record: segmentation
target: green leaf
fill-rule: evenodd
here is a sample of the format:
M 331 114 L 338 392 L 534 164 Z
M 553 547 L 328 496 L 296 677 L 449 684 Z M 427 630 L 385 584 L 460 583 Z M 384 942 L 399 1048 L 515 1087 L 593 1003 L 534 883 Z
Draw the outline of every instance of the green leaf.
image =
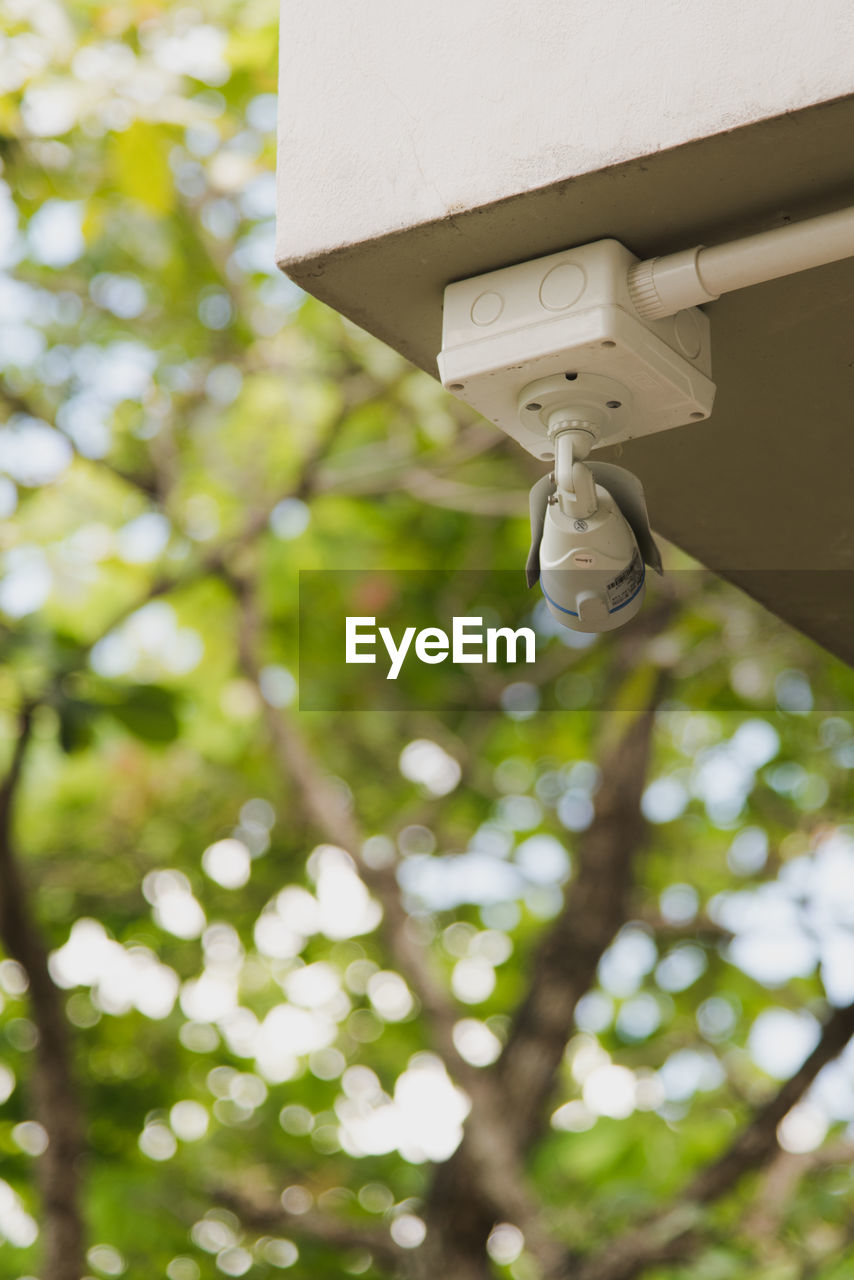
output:
M 115 181 L 121 193 L 145 206 L 152 214 L 162 215 L 168 213 L 174 205 L 174 189 L 167 157 L 168 139 L 163 128 L 137 120 L 129 128 L 115 136 L 112 147 L 112 169 Z
M 88 702 L 64 700 L 58 709 L 59 719 L 59 739 L 61 748 L 67 755 L 82 750 L 91 745 L 94 736 L 93 723 L 93 715 L 98 709 Z
M 162 687 L 153 685 L 142 685 L 130 689 L 122 701 L 106 708 L 116 719 L 138 738 L 153 743 L 169 743 L 177 737 L 179 730 L 179 722 L 176 710 L 176 697 L 172 692 Z

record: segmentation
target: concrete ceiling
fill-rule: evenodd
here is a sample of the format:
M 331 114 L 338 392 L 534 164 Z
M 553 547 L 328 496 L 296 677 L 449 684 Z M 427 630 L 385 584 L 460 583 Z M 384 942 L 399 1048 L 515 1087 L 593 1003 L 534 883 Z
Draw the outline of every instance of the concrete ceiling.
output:
M 625 447 L 620 460 L 642 478 L 656 530 L 847 661 L 854 664 L 854 259 L 728 295 L 705 309 L 711 319 L 716 405 L 711 421 L 633 442 Z M 545 187 L 315 257 L 282 262 L 292 279 L 434 375 L 441 341 L 442 293 L 448 282 L 606 236 L 616 237 L 642 258 L 701 243 L 712 244 L 854 203 L 854 97 L 847 97 Z

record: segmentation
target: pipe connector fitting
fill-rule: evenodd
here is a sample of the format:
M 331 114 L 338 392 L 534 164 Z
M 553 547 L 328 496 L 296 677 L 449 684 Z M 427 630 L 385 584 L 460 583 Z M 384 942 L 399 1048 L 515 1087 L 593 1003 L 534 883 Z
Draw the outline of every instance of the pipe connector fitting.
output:
M 628 275 L 628 290 L 633 306 L 640 316 L 650 319 L 664 318 L 684 309 L 716 300 L 720 295 L 710 292 L 701 277 L 699 261 L 703 246 L 693 248 L 661 258 L 655 258 L 637 263 L 630 268 Z

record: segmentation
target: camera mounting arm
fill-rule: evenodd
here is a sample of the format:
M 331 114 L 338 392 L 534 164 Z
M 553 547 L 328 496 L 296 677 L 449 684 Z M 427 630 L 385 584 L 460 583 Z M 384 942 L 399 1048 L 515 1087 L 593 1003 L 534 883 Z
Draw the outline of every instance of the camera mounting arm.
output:
M 599 504 L 596 494 L 594 476 L 584 462 L 595 440 L 592 424 L 576 420 L 567 420 L 562 416 L 549 428 L 555 447 L 555 480 L 557 500 L 566 514 L 576 519 L 586 519 L 595 514 Z

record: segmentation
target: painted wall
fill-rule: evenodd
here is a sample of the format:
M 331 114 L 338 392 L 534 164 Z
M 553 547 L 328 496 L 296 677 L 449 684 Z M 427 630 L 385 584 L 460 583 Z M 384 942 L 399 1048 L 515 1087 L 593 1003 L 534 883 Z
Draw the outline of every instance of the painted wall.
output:
M 310 256 L 759 120 L 854 92 L 854 4 L 847 0 L 528 0 L 292 0 L 283 0 L 281 42 L 279 260 Z

